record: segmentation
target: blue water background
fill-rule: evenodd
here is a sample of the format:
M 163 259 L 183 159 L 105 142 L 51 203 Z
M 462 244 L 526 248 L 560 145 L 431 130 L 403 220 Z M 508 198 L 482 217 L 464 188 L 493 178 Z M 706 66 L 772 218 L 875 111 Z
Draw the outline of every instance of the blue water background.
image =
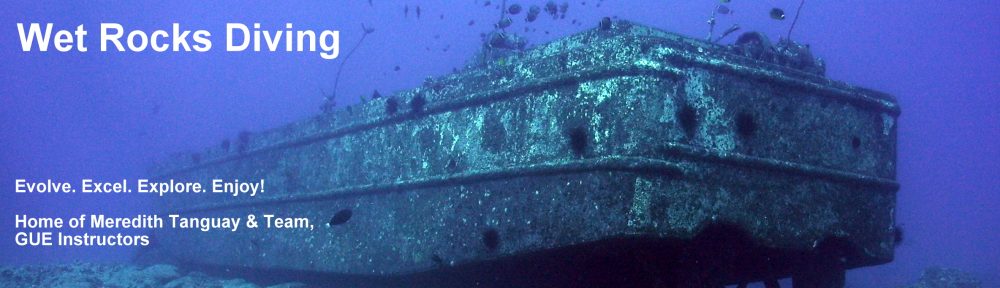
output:
M 170 154 L 213 146 L 243 130 L 259 131 L 315 115 L 323 99 L 321 91 L 332 92 L 334 74 L 343 59 L 324 60 L 316 53 L 225 52 L 225 22 L 257 23 L 274 30 L 289 22 L 301 29 L 341 29 L 343 53 L 360 38 L 362 22 L 376 29 L 346 65 L 338 93 L 340 104 L 351 104 L 376 89 L 383 94 L 419 86 L 426 77 L 443 75 L 462 65 L 479 49 L 481 33 L 490 31 L 500 12 L 477 1 L 373 1 L 344 1 L 283 1 L 257 6 L 225 1 L 115 2 L 97 3 L 26 1 L 6 4 L 0 15 L 0 208 L 0 264 L 68 262 L 78 260 L 102 262 L 128 261 L 132 250 L 117 248 L 16 248 L 13 239 L 13 214 L 68 217 L 88 212 L 123 216 L 148 211 L 155 198 L 110 196 L 14 195 L 13 182 L 15 178 L 48 179 L 77 182 L 82 178 L 113 180 L 143 176 L 149 164 Z M 898 97 L 903 113 L 899 122 L 898 219 L 906 235 L 893 263 L 849 272 L 849 287 L 894 287 L 914 280 L 927 265 L 942 265 L 971 271 L 992 287 L 1000 286 L 1000 212 L 1000 79 L 1000 33 L 995 1 L 808 1 L 792 38 L 812 45 L 813 52 L 826 60 L 830 78 L 891 93 Z M 523 34 L 533 43 L 542 43 L 595 26 L 602 16 L 615 16 L 687 35 L 705 37 L 708 29 L 705 23 L 717 1 L 586 1 L 572 1 L 565 20 L 555 21 L 544 15 L 530 26 L 538 31 Z M 206 53 L 140 53 L 98 52 L 98 24 L 113 21 L 135 30 L 169 29 L 174 21 L 189 29 L 206 29 L 212 33 L 213 49 Z M 21 53 L 16 24 L 20 22 L 52 22 L 64 30 L 83 23 L 88 30 L 90 52 Z M 775 5 L 793 14 L 799 0 L 734 1 L 732 15 L 720 17 L 719 30 L 738 22 L 744 30 L 762 31 L 775 40 L 786 32 L 790 21 L 769 20 L 766 13 Z M 524 31 L 523 11 L 510 30 Z M 545 1 L 507 1 L 526 7 Z M 404 4 L 410 6 L 410 17 L 403 17 Z M 422 9 L 420 20 L 414 16 L 417 4 Z

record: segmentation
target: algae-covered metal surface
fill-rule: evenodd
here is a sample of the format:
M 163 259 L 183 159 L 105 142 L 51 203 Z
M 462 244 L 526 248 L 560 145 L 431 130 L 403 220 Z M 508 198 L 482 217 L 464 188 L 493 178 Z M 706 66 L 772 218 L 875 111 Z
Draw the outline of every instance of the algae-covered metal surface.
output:
M 842 260 L 847 268 L 890 262 L 893 256 L 897 103 L 891 96 L 826 79 L 810 54 L 805 62 L 784 61 L 789 57 L 756 57 L 741 46 L 717 45 L 622 21 L 615 22 L 532 49 L 483 60 L 459 73 L 427 80 L 421 87 L 332 111 L 275 130 L 241 134 L 232 143 L 160 164 L 153 173 L 161 180 L 266 179 L 266 192 L 255 197 L 166 197 L 164 211 L 193 216 L 241 217 L 250 214 L 272 214 L 308 218 L 318 226 L 312 230 L 251 230 L 203 232 L 167 231 L 158 234 L 160 249 L 178 259 L 202 264 L 360 275 L 403 275 L 615 239 L 644 238 L 694 240 L 707 228 L 723 222 L 744 232 L 756 246 L 777 251 L 814 251 L 833 239 L 852 248 L 854 255 Z M 763 279 L 793 268 L 775 268 L 774 272 L 739 277 Z M 337 225 L 322 226 L 334 219 Z

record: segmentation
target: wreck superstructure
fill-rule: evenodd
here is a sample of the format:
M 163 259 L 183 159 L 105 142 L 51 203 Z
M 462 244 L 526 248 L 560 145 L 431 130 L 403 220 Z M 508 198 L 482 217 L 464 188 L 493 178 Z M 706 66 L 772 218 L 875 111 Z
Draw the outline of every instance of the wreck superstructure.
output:
M 169 161 L 154 168 L 155 178 L 205 182 L 215 179 L 267 179 L 267 192 L 255 197 L 166 197 L 164 212 L 223 217 L 269 214 L 310 218 L 318 226 L 312 230 L 246 229 L 203 233 L 163 230 L 156 235 L 160 251 L 179 261 L 223 267 L 312 272 L 353 277 L 404 277 L 496 263 L 551 263 L 564 256 L 598 266 L 626 258 L 632 265 L 649 267 L 642 277 L 674 283 L 737 283 L 793 276 L 806 283 L 842 277 L 843 269 L 891 262 L 894 244 L 896 120 L 900 110 L 892 96 L 827 79 L 815 70 L 801 69 L 718 45 L 623 21 L 618 21 L 443 77 L 430 79 L 421 87 L 347 107 L 269 131 L 241 134 L 233 143 Z

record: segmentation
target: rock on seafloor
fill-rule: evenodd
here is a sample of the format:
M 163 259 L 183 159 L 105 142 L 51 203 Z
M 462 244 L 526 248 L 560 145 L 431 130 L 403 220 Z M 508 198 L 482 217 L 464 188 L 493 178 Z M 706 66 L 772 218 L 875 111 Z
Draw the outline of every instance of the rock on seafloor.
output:
M 164 264 L 147 266 L 77 263 L 75 264 L 52 265 L 0 266 L 0 288 L 28 287 L 65 288 L 155 288 L 159 287 L 168 288 L 258 288 L 263 287 L 242 279 L 227 279 L 214 277 L 198 272 L 190 272 L 184 273 L 175 266 Z M 276 288 L 307 287 L 300 283 L 285 283 L 266 287 Z
M 968 273 L 957 269 L 933 266 L 927 268 L 919 280 L 915 283 L 904 287 L 905 288 L 979 288 L 983 286 L 980 281 Z

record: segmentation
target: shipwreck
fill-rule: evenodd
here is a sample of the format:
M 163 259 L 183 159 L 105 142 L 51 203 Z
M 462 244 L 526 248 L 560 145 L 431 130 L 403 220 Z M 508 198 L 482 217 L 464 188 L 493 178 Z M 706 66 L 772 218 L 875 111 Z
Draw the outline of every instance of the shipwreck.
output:
M 843 287 L 844 270 L 891 262 L 898 231 L 894 222 L 897 118 L 901 110 L 892 96 L 825 78 L 823 63 L 796 44 L 771 45 L 761 34 L 745 34 L 733 45 L 719 45 L 624 21 L 604 21 L 593 29 L 526 50 L 485 53 L 468 69 L 428 80 L 420 87 L 341 108 L 273 130 L 240 134 L 234 141 L 158 164 L 153 170 L 154 179 L 209 182 L 213 179 L 267 180 L 267 191 L 255 197 L 164 197 L 163 212 L 195 216 L 233 217 L 271 214 L 309 218 L 316 228 L 292 230 L 246 229 L 200 233 L 162 229 L 155 236 L 155 255 L 185 264 L 270 275 L 286 275 L 369 286 L 416 287 L 712 287 L 763 281 L 771 288 L 777 279 L 791 277 L 796 287 Z M 489 40 L 486 49 L 520 49 L 518 45 Z

